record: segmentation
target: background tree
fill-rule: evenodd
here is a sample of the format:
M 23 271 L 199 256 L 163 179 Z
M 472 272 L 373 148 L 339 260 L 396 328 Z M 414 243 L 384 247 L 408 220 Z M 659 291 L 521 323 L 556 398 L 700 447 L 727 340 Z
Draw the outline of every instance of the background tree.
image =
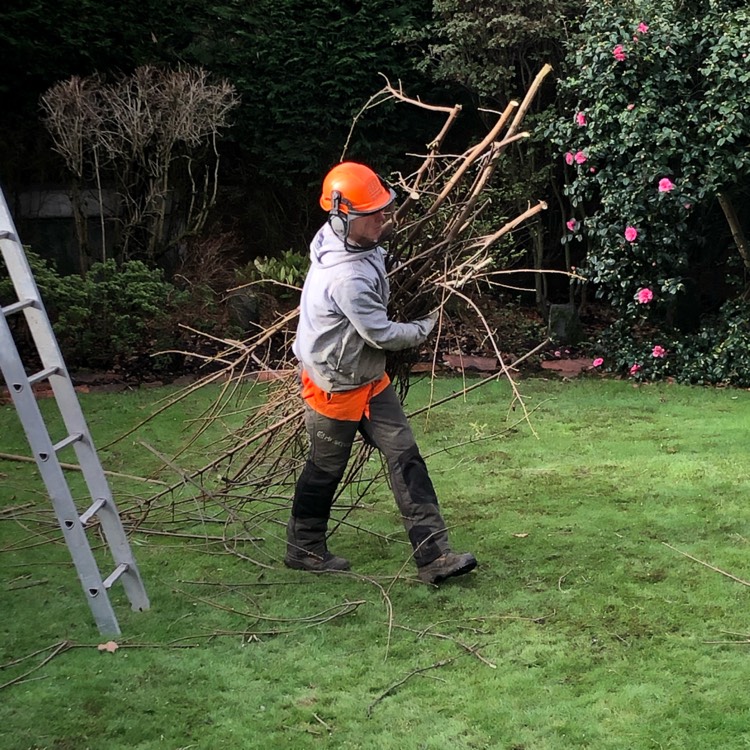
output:
M 130 73 L 141 64 L 178 63 L 185 47 L 193 37 L 194 31 L 206 18 L 208 11 L 204 3 L 193 0 L 123 0 L 114 5 L 88 0 L 5 0 L 0 8 L 0 43 L 4 51 L 0 82 L 0 94 L 10 106 L 5 109 L 0 127 L 0 143 L 2 147 L 2 176 L 5 183 L 13 185 L 55 178 L 55 162 L 49 158 L 49 141 L 45 138 L 39 118 L 39 96 L 56 82 L 75 75 L 82 76 Z

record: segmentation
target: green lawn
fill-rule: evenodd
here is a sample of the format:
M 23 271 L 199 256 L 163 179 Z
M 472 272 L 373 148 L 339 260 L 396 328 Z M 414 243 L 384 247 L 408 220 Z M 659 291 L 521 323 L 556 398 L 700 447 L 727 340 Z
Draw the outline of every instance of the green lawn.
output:
M 111 592 L 123 632 L 116 653 L 97 651 L 98 634 L 33 465 L 0 460 L 0 664 L 0 683 L 14 682 L 0 691 L 0 749 L 232 749 L 492 750 L 728 750 L 750 747 L 750 626 L 746 606 L 750 576 L 750 463 L 748 459 L 750 392 L 666 385 L 640 386 L 597 378 L 572 381 L 521 380 L 531 426 L 510 405 L 508 384 L 490 384 L 413 419 L 457 549 L 471 550 L 481 562 L 477 572 L 434 589 L 415 581 L 394 504 L 381 483 L 332 538 L 331 549 L 352 559 L 353 575 L 312 576 L 281 567 L 284 510 L 269 519 L 253 549 L 264 568 L 242 559 L 210 540 L 136 533 L 131 540 L 153 604 L 147 613 L 131 613 L 118 585 Z M 142 477 L 161 467 L 157 478 L 175 480 L 143 442 L 165 454 L 182 444 L 213 393 L 204 390 L 100 453 L 106 469 Z M 81 403 L 100 447 L 142 420 L 163 389 L 82 396 Z M 114 476 L 110 479 L 119 504 L 130 515 L 160 486 Z M 0 453 L 29 454 L 14 409 L 0 406 Z M 200 467 L 211 450 L 210 434 L 180 464 Z M 431 389 L 425 381 L 410 390 L 409 410 L 427 404 Z M 171 530 L 168 503 L 148 518 L 151 529 Z M 461 388 L 460 380 L 436 381 L 433 399 Z M 195 537 L 207 531 L 205 506 L 195 513 Z M 76 647 L 53 652 L 63 640 Z

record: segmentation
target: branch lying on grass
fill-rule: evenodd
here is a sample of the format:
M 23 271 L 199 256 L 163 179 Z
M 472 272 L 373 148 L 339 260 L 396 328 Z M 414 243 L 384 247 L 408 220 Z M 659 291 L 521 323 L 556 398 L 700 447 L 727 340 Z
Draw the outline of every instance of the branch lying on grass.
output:
M 29 509 L 35 506 L 34 502 L 30 502 L 15 506 L 11 506 L 0 509 L 0 517 L 6 516 L 10 516 L 14 515 L 20 511 Z
M 377 698 L 368 706 L 367 711 L 368 719 L 371 715 L 377 704 L 381 702 L 386 697 L 392 694 L 400 687 L 413 677 L 431 670 L 440 668 L 449 665 L 455 661 L 455 656 L 454 658 L 438 661 L 429 666 L 415 669 L 409 673 L 403 678 L 390 686 Z
M 3 684 L 0 684 L 0 690 L 16 684 L 26 681 L 29 676 L 50 662 L 56 656 L 72 648 L 72 643 L 68 641 L 62 641 L 34 652 L 24 657 L 19 658 L 1 666 L 0 670 L 13 666 L 25 660 L 50 650 L 53 651 L 47 656 L 37 665 L 21 675 Z
M 479 644 L 469 645 L 454 637 L 446 634 L 424 630 L 420 630 L 396 624 L 395 627 L 399 629 L 418 634 L 421 638 L 425 635 L 444 640 L 448 640 L 454 643 L 468 653 L 474 656 L 480 661 L 492 669 L 496 669 L 497 665 L 490 661 L 480 654 L 478 650 Z
M 31 675 L 52 661 L 55 657 L 72 649 L 94 649 L 101 651 L 101 644 L 81 644 L 66 640 L 64 640 L 33 652 L 25 656 L 15 659 L 0 666 L 0 671 L 10 668 L 46 652 L 51 651 L 40 663 L 13 679 L 0 685 L 0 690 L 28 681 Z M 119 643 L 116 648 L 193 648 L 190 644 L 179 645 L 175 643 L 166 644 L 144 643 Z
M 32 580 L 29 575 L 22 575 L 8 582 L 6 589 L 8 591 L 16 591 L 33 587 L 39 585 L 43 585 L 49 582 L 48 579 L 40 579 Z
M 484 657 L 478 650 L 479 644 L 470 645 L 452 636 L 432 631 L 433 626 L 420 630 L 406 626 L 396 624 L 392 627 L 416 634 L 421 638 L 426 635 L 445 640 L 449 640 L 464 650 L 466 654 L 473 656 L 492 669 L 497 669 L 496 665 Z M 450 664 L 455 661 L 458 657 L 436 662 L 430 666 L 413 670 L 403 678 L 389 687 L 374 701 L 368 707 L 366 714 L 370 717 L 375 706 L 414 676 Z M 533 618 L 514 615 L 499 615 L 491 619 L 501 619 L 524 620 L 535 623 L 542 623 L 548 618 L 544 617 Z M 473 618 L 483 622 L 486 618 Z M 389 626 L 393 623 L 389 620 Z
M 684 556 L 700 564 L 733 580 L 746 586 L 750 586 L 750 582 L 744 580 L 693 556 L 688 553 L 682 551 L 665 542 L 662 542 L 663 545 Z
M 746 633 L 740 633 L 732 631 L 719 631 L 730 635 L 739 636 L 743 640 L 725 640 L 707 641 L 703 641 L 704 643 L 714 645 L 745 645 L 750 644 L 750 634 Z
M 147 483 L 162 485 L 168 484 L 160 480 L 146 478 L 118 472 L 110 471 L 104 471 L 104 474 L 108 476 L 122 478 Z M 27 463 L 36 463 L 36 459 L 32 457 L 4 453 L 0 453 L 0 459 L 4 460 Z M 74 471 L 82 472 L 82 468 L 79 465 L 75 464 L 61 462 L 60 465 L 62 469 Z
M 145 535 L 152 535 L 168 537 L 172 537 L 178 539 L 188 539 L 200 541 L 225 544 L 228 541 L 251 542 L 256 542 L 264 540 L 260 537 L 235 537 L 227 538 L 226 536 L 192 533 L 171 532 L 166 530 L 150 529 L 139 525 L 138 532 Z
M 340 617 L 354 613 L 361 605 L 366 604 L 366 600 L 346 601 L 338 605 L 332 606 L 312 615 L 294 618 L 274 617 L 255 612 L 246 612 L 203 597 L 192 596 L 187 592 L 178 589 L 177 591 L 193 601 L 201 603 L 222 611 L 257 621 L 286 624 L 295 624 L 301 626 L 293 628 L 282 628 L 254 631 L 230 631 L 216 630 L 211 632 L 210 637 L 242 634 L 243 638 L 252 637 L 279 635 L 290 633 L 327 623 Z

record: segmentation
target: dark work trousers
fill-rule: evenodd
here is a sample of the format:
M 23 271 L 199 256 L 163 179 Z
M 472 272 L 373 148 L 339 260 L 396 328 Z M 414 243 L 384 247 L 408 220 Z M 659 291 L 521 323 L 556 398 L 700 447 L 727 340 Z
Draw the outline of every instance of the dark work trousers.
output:
M 389 385 L 370 401 L 369 418 L 364 416 L 359 422 L 331 419 L 305 406 L 305 422 L 310 442 L 309 457 L 296 485 L 291 517 L 295 524 L 309 532 L 315 529 L 324 534 L 331 509 L 336 490 L 344 474 L 358 430 L 386 459 L 393 493 L 414 552 L 414 560 L 418 566 L 430 563 L 449 549 L 448 537 L 434 488 L 404 411 L 393 386 Z

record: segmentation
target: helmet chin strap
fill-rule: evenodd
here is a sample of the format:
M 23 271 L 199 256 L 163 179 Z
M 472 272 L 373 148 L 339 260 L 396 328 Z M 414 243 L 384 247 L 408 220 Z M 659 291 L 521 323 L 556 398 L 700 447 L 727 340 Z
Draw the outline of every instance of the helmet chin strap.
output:
M 359 245 L 354 245 L 350 244 L 348 240 L 344 238 L 344 247 L 347 252 L 355 254 L 367 252 L 379 246 L 380 242 L 379 241 L 374 243 L 363 246 Z

